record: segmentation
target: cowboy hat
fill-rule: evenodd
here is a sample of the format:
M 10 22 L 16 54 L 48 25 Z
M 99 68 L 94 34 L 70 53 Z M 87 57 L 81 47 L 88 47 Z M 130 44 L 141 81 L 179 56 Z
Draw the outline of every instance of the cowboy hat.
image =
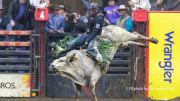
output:
M 120 5 L 118 9 L 119 10 L 126 10 L 126 6 L 124 5 Z
M 66 9 L 64 5 L 63 5 L 61 5 L 57 6 L 61 9 L 67 10 Z
M 60 10 L 61 8 L 60 7 L 55 5 L 55 6 L 52 7 L 53 10 Z

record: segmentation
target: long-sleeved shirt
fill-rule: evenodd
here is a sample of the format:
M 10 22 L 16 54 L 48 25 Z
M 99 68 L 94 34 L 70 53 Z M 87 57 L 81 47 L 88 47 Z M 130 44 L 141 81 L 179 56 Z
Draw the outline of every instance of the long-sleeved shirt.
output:
M 49 14 L 49 20 L 47 25 L 46 28 L 47 31 L 52 30 L 56 30 L 54 31 L 60 30 L 64 32 L 64 21 L 65 23 L 64 18 L 61 14 L 60 16 L 60 14 L 56 15 L 52 13 L 53 14 Z
M 118 7 L 119 6 L 113 5 L 115 6 L 109 6 L 104 8 L 104 10 L 106 13 L 106 17 L 110 23 L 110 24 L 114 24 L 115 26 L 117 18 L 120 16 L 117 11 Z
M 90 27 L 89 30 L 89 32 L 87 32 L 88 36 L 88 38 L 86 40 L 87 43 L 91 43 L 89 42 L 94 39 L 97 35 L 101 34 L 102 29 L 104 20 L 104 16 L 102 15 L 97 15 L 99 16 L 95 17 L 94 21 L 91 23 L 89 27 Z
M 18 15 L 14 18 L 17 20 L 18 20 L 23 17 L 24 13 L 25 13 L 25 9 L 24 5 L 20 4 Z
M 8 11 L 8 15 L 7 13 L 9 20 L 13 20 L 18 22 L 19 23 L 24 24 L 22 25 L 26 25 L 27 21 L 27 16 L 26 18 L 27 14 L 27 5 L 25 4 L 20 4 L 20 1 L 18 0 L 12 0 L 12 1 L 9 6 Z
M 97 35 L 101 33 L 103 25 L 104 20 L 104 16 L 102 15 L 97 15 L 99 16 L 95 17 L 93 21 L 88 21 L 88 26 L 89 24 L 88 29 L 88 33 L 87 31 L 88 37 L 86 40 L 87 43 L 91 43 L 89 42 L 94 39 Z M 91 7 L 90 3 L 86 0 L 82 0 L 84 8 L 86 9 L 84 10 L 89 10 Z M 86 23 L 85 19 L 84 18 L 83 22 Z
M 118 18 L 117 21 L 117 25 L 121 27 L 130 32 L 132 31 L 133 26 L 131 18 L 129 15 L 125 15 L 127 16 L 122 17 L 124 16 Z

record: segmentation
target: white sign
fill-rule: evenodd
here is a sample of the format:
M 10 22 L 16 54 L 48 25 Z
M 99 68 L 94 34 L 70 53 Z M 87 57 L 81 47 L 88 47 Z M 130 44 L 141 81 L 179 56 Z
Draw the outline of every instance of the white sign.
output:
M 0 74 L 0 97 L 30 97 L 30 74 Z

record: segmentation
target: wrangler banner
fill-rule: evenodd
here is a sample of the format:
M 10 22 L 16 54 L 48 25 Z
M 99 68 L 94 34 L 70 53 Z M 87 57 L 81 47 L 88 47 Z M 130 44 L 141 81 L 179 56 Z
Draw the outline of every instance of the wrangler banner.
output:
M 146 88 L 146 96 L 156 100 L 164 100 L 173 99 L 177 97 L 180 97 L 180 13 L 176 12 L 150 12 L 149 15 L 149 37 L 154 37 L 158 39 L 160 42 L 156 45 L 149 43 L 149 48 L 147 49 L 146 68 Z

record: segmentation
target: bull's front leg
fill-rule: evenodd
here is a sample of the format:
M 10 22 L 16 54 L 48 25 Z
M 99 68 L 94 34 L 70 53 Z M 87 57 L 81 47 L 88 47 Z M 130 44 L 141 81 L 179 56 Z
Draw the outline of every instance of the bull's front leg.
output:
M 79 101 L 81 92 L 81 85 L 75 83 L 76 90 L 75 101 Z
M 133 32 L 134 35 L 136 35 L 137 39 L 141 39 L 149 41 L 155 44 L 159 43 L 158 42 L 158 40 L 154 38 L 150 38 L 142 35 L 136 32 Z

